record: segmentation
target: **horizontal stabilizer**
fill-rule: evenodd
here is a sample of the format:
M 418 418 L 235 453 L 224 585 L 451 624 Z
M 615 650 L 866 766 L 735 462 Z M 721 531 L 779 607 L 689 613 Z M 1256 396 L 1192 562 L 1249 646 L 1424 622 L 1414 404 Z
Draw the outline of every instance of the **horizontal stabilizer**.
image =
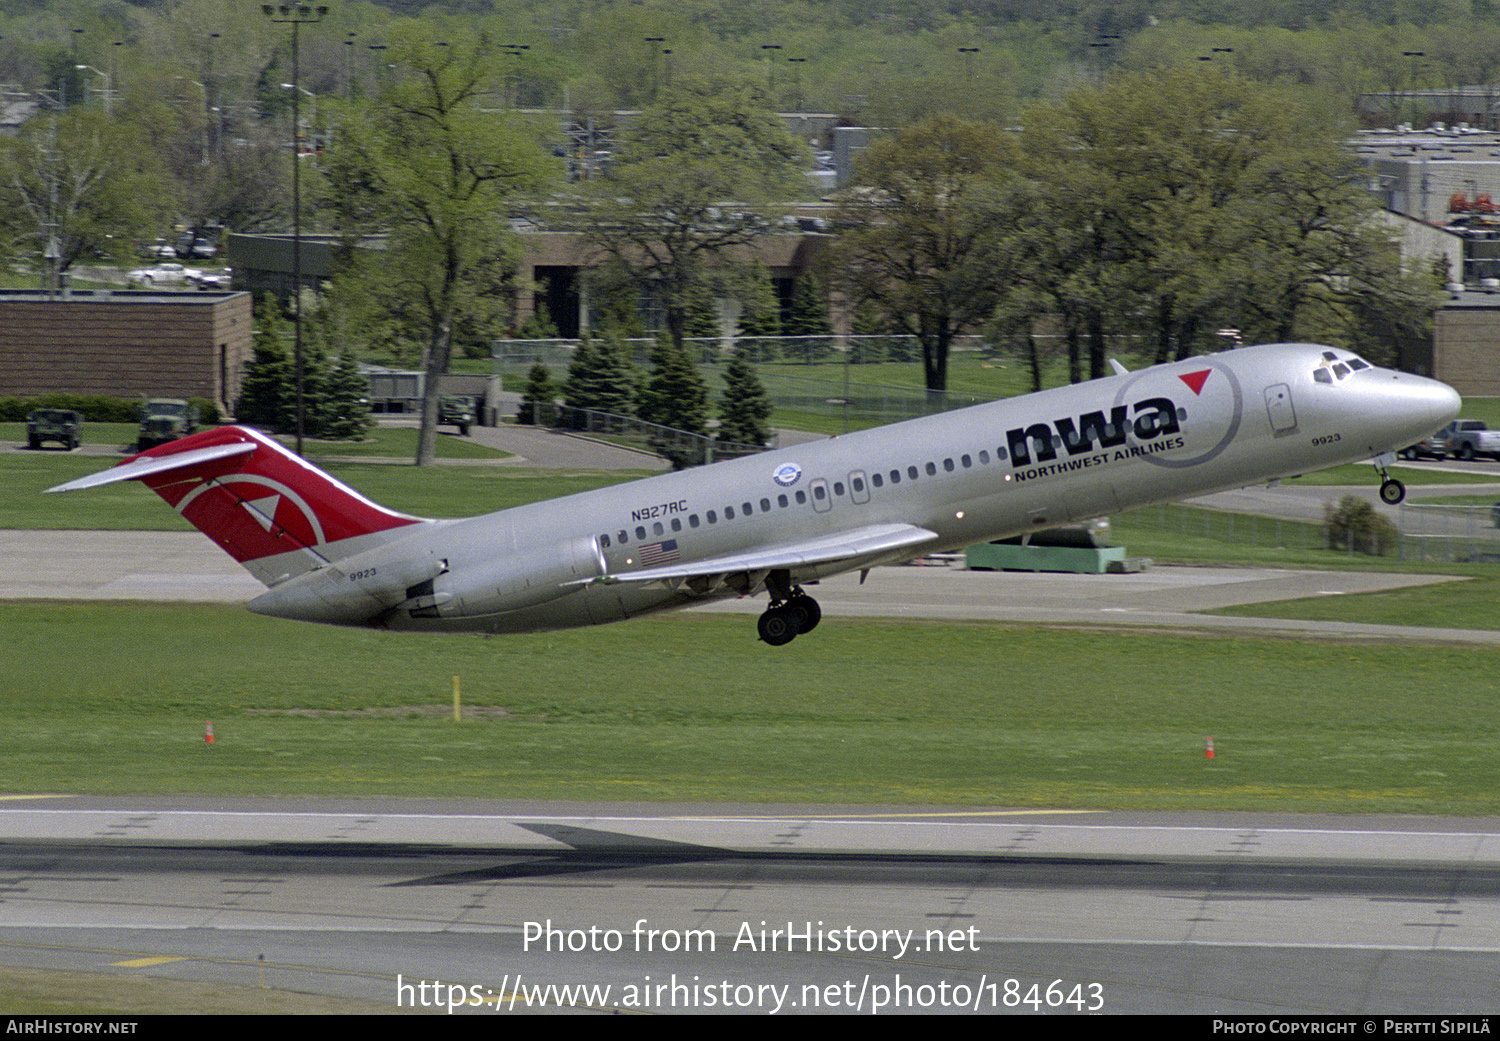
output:
M 252 441 L 224 444 L 162 456 L 142 456 L 109 469 L 47 489 L 48 493 L 81 490 L 124 481 L 135 480 L 173 470 L 194 467 L 206 463 L 253 452 L 258 448 Z
M 833 562 L 870 558 L 930 542 L 938 538 L 934 531 L 908 524 L 884 524 L 868 526 L 823 537 L 703 560 L 585 579 L 570 584 L 601 582 L 641 583 L 687 579 L 700 576 L 814 566 Z

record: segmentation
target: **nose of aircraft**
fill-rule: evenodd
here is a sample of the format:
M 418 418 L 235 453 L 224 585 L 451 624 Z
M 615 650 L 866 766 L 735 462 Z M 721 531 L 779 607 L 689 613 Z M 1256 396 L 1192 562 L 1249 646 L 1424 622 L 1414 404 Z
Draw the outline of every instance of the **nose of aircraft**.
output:
M 1453 388 L 1439 381 L 1405 374 L 1398 374 L 1392 389 L 1393 397 L 1387 404 L 1386 416 L 1394 429 L 1393 445 L 1401 447 L 1426 437 L 1458 417 L 1462 403 L 1460 396 Z

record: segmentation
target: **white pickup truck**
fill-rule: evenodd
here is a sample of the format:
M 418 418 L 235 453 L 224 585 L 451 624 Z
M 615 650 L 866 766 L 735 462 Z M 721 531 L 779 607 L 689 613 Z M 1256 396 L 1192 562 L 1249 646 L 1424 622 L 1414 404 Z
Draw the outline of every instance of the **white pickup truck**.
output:
M 1462 460 L 1470 460 L 1483 455 L 1500 460 L 1500 431 L 1490 431 L 1484 421 L 1459 418 L 1446 429 L 1447 453 Z

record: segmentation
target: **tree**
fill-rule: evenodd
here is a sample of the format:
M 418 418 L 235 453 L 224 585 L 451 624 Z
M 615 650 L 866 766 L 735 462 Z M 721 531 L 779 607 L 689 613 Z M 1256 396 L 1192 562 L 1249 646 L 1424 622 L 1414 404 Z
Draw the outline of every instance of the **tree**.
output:
M 719 404 L 720 423 L 718 437 L 720 441 L 759 446 L 764 446 L 771 438 L 769 419 L 772 413 L 771 402 L 752 365 L 736 350 L 725 370 L 725 388 Z
M 1404 329 L 1423 324 L 1412 318 L 1426 308 L 1421 281 L 1404 275 L 1353 159 L 1323 112 L 1291 91 L 1259 85 L 1220 70 L 1193 65 L 1119 76 L 1099 86 L 1083 87 L 1029 114 L 1021 156 L 1031 200 L 1011 207 L 1013 287 L 1001 307 L 1001 325 L 1018 331 L 1040 312 L 1053 316 L 1068 346 L 1071 376 L 1082 379 L 1085 349 L 1090 378 L 1105 374 L 1108 348 L 1144 355 L 1157 362 L 1186 358 L 1212 342 L 1214 329 L 1238 327 L 1251 342 L 1319 337 L 1350 344 L 1373 310 L 1400 314 Z M 1394 310 L 1374 306 L 1382 298 L 1400 303 Z
M 327 405 L 323 411 L 326 417 L 318 436 L 334 440 L 358 440 L 363 438 L 372 425 L 368 396 L 368 382 L 360 370 L 353 351 L 345 348 L 327 378 Z
M 352 112 L 340 124 L 327 164 L 333 203 L 346 232 L 377 228 L 389 234 L 386 251 L 367 251 L 361 275 L 381 290 L 376 299 L 388 310 L 407 308 L 419 317 L 425 334 L 425 382 L 417 465 L 433 461 L 441 375 L 448 370 L 455 326 L 465 319 L 492 314 L 505 303 L 497 291 L 507 283 L 509 236 L 504 225 L 509 208 L 522 196 L 540 190 L 548 180 L 548 166 L 539 148 L 503 115 L 484 109 L 491 89 L 490 78 L 504 60 L 490 40 L 453 31 L 442 42 L 430 39 L 419 26 L 396 29 L 386 53 L 395 70 L 377 101 L 365 112 Z
M 0 139 L 0 200 L 11 234 L 29 243 L 53 279 L 81 260 L 101 256 L 123 259 L 138 240 L 156 234 L 166 196 L 163 177 L 150 161 L 152 150 L 130 125 L 89 109 L 77 109 L 61 115 L 36 117 L 25 123 L 16 137 Z
M 554 422 L 556 409 L 555 404 L 559 389 L 547 366 L 537 361 L 529 371 L 528 378 L 520 401 L 516 422 L 525 425 L 550 425 Z
M 252 359 L 247 365 L 239 399 L 235 406 L 236 418 L 241 422 L 265 426 L 275 431 L 288 430 L 288 422 L 295 426 L 295 416 L 288 413 L 295 395 L 292 361 L 285 344 L 286 325 L 273 298 L 267 294 L 256 309 Z
M 855 299 L 875 303 L 893 326 L 917 338 L 922 347 L 925 384 L 930 394 L 939 395 L 947 388 L 948 354 L 955 337 L 987 321 L 1005 284 L 996 271 L 1004 267 L 1000 221 L 991 201 L 997 180 L 1003 179 L 1010 150 L 1005 132 L 998 126 L 943 116 L 930 118 L 875 142 L 862 156 L 855 186 L 845 193 L 840 211 L 840 251 L 849 269 Z
M 660 305 L 668 335 L 680 349 L 687 332 L 695 294 L 714 268 L 729 265 L 755 240 L 775 228 L 787 204 L 804 194 L 805 149 L 785 128 L 758 87 L 722 78 L 689 78 L 674 84 L 659 103 L 646 110 L 625 136 L 605 177 L 586 201 L 586 232 L 596 251 L 628 269 Z
M 568 375 L 562 389 L 566 405 L 574 409 L 589 409 L 620 415 L 632 415 L 636 374 L 618 336 L 611 330 L 607 330 L 599 338 L 584 336 L 575 348 Z
M 658 337 L 652 356 L 653 369 L 642 396 L 638 411 L 639 417 L 647 422 L 707 439 L 708 398 L 704 381 L 684 348 L 664 335 Z M 658 451 L 672 462 L 674 469 L 682 469 L 700 459 L 698 453 L 684 450 L 679 444 L 663 439 L 656 446 Z

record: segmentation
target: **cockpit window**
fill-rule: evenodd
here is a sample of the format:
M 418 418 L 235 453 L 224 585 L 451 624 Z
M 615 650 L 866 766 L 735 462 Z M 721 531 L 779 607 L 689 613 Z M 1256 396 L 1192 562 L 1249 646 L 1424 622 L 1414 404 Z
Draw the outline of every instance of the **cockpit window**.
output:
M 1317 382 L 1330 384 L 1337 380 L 1343 380 L 1354 372 L 1371 367 L 1367 362 L 1355 355 L 1351 355 L 1341 358 L 1333 351 L 1322 351 L 1322 363 L 1314 370 L 1313 377 Z

